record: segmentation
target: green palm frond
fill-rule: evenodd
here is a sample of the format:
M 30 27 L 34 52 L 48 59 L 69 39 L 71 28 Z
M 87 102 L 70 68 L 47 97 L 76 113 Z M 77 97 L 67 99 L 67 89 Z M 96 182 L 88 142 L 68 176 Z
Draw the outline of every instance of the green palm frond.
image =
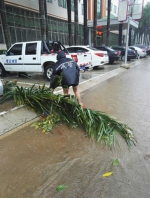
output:
M 10 93 L 11 98 L 13 95 L 14 100 L 17 105 L 23 104 L 28 108 L 32 109 L 41 115 L 44 111 L 48 115 L 57 115 L 53 122 L 60 121 L 64 122 L 68 125 L 73 126 L 79 126 L 85 129 L 87 135 L 93 139 L 95 139 L 99 142 L 103 142 L 107 145 L 111 146 L 115 145 L 116 139 L 116 133 L 122 136 L 126 142 L 128 146 L 130 146 L 136 143 L 135 139 L 133 135 L 132 129 L 125 124 L 117 121 L 117 120 L 102 112 L 95 111 L 90 109 L 84 109 L 76 103 L 76 98 L 73 96 L 64 97 L 64 96 L 60 94 L 56 95 L 43 85 L 44 86 L 36 88 L 34 85 L 30 88 L 25 88 L 16 86 L 13 91 L 5 94 L 0 100 L 0 102 L 8 98 Z M 47 127 L 47 130 L 51 130 L 51 127 Z M 47 118 L 46 119 L 47 122 Z

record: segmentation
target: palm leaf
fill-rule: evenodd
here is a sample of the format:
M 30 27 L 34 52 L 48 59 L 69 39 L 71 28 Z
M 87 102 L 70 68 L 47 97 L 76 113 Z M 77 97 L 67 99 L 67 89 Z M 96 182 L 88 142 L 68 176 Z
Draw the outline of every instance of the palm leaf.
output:
M 42 87 L 36 88 L 34 85 L 30 88 L 17 87 L 19 86 L 14 87 L 10 93 L 10 91 L 4 94 L 0 101 L 0 102 L 4 102 L 9 96 L 13 96 L 15 101 L 17 105 L 24 104 L 27 108 L 31 108 L 38 113 L 41 114 L 45 111 L 47 115 L 56 114 L 57 116 L 57 121 L 60 120 L 70 126 L 79 126 L 85 129 L 87 135 L 93 139 L 95 139 L 99 142 L 105 142 L 105 144 L 111 146 L 115 145 L 116 139 L 116 134 L 121 135 L 125 140 L 128 146 L 130 146 L 137 143 L 136 142 L 132 132 L 132 129 L 123 123 L 119 122 L 115 119 L 102 112 L 95 111 L 90 109 L 84 109 L 76 103 L 76 100 L 74 96 L 69 96 L 65 97 L 60 94 L 56 95 L 47 89 L 44 84 Z

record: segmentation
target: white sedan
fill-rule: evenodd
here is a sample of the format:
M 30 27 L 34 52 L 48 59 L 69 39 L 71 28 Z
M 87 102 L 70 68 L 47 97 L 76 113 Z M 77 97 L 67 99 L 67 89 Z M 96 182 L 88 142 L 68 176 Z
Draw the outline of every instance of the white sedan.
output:
M 135 50 L 137 53 L 139 58 L 142 58 L 146 57 L 147 53 L 146 54 L 146 50 L 140 48 L 135 46 L 129 46 L 129 48 Z
M 1 79 L 0 80 L 0 97 L 2 97 L 3 93 L 3 85 Z
M 66 47 L 66 48 L 70 54 L 73 53 L 84 53 L 86 56 L 86 54 L 89 55 L 90 53 L 90 61 L 92 65 L 92 67 L 96 67 L 109 63 L 109 58 L 107 52 L 108 51 L 102 51 L 92 47 L 88 46 L 83 46 L 83 45 L 81 46 L 72 46 Z

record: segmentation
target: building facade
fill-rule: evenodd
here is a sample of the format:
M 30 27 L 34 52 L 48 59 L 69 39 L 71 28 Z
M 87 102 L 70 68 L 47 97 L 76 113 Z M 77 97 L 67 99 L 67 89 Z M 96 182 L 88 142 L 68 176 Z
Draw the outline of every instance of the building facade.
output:
M 11 38 L 11 42 L 12 44 L 16 42 L 26 41 L 39 40 L 41 39 L 40 19 L 39 10 L 39 0 L 7 0 L 9 1 L 5 1 L 6 12 L 8 24 L 10 32 Z M 63 44 L 68 45 L 68 32 L 67 11 L 67 7 L 66 0 L 47 0 L 47 5 L 46 3 L 47 9 L 48 30 L 48 34 L 49 40 L 58 40 L 63 43 Z M 78 19 L 79 23 L 78 30 L 78 39 L 80 44 L 83 44 L 83 0 L 78 0 Z M 2 22 L 0 17 L 0 49 L 4 49 L 6 48 L 4 36 Z M 71 0 L 71 7 L 72 13 L 71 11 L 72 25 L 72 33 L 74 32 L 74 0 Z M 72 40 L 74 40 L 74 38 L 73 33 L 72 36 Z
M 11 37 L 11 43 L 26 41 L 41 40 L 41 28 L 40 23 L 39 4 L 39 0 L 5 0 L 6 14 L 9 28 Z M 64 44 L 64 45 L 68 45 L 68 32 L 67 9 L 67 5 L 66 0 L 46 0 L 48 27 L 48 36 L 49 40 L 58 40 Z M 83 0 L 78 0 L 78 44 L 83 44 L 84 39 L 83 38 L 83 29 L 84 13 Z M 97 19 L 103 18 L 107 16 L 107 0 L 97 0 Z M 87 20 L 93 20 L 94 14 L 94 0 L 87 0 L 88 7 L 87 14 L 88 12 Z M 1 18 L 0 16 L 0 49 L 6 49 L 4 34 Z M 71 4 L 72 34 L 72 44 L 74 44 L 74 0 L 70 0 Z M 118 10 L 118 0 L 111 0 L 112 4 L 111 9 L 111 13 L 116 17 Z M 99 42 L 101 41 L 101 37 L 97 35 L 97 41 Z
M 102 1 L 97 0 L 97 25 L 98 23 L 98 21 L 103 19 L 107 21 L 107 17 L 108 11 L 107 6 L 108 8 L 108 0 L 100 0 Z M 104 25 L 98 25 L 97 27 L 97 45 L 100 45 L 105 44 L 107 39 L 106 28 L 102 27 Z M 118 10 L 119 0 L 111 0 L 110 18 L 114 18 L 118 16 Z M 93 11 L 94 4 L 94 0 L 89 0 L 88 3 L 89 3 L 88 10 L 88 21 L 93 21 L 94 19 L 94 9 Z M 110 31 L 110 36 L 109 41 L 110 39 L 110 45 L 114 45 L 118 43 L 118 34 L 117 34 L 114 32 Z M 90 40 L 89 43 L 91 46 L 93 42 L 92 40 L 93 36 L 92 27 L 90 29 L 91 38 L 91 42 Z

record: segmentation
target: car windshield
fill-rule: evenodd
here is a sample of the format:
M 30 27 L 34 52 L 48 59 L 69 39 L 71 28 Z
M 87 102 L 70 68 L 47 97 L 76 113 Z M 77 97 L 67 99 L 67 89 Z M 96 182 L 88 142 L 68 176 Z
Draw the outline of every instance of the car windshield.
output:
M 99 51 L 99 50 L 93 47 L 87 47 L 87 48 L 95 51 Z

